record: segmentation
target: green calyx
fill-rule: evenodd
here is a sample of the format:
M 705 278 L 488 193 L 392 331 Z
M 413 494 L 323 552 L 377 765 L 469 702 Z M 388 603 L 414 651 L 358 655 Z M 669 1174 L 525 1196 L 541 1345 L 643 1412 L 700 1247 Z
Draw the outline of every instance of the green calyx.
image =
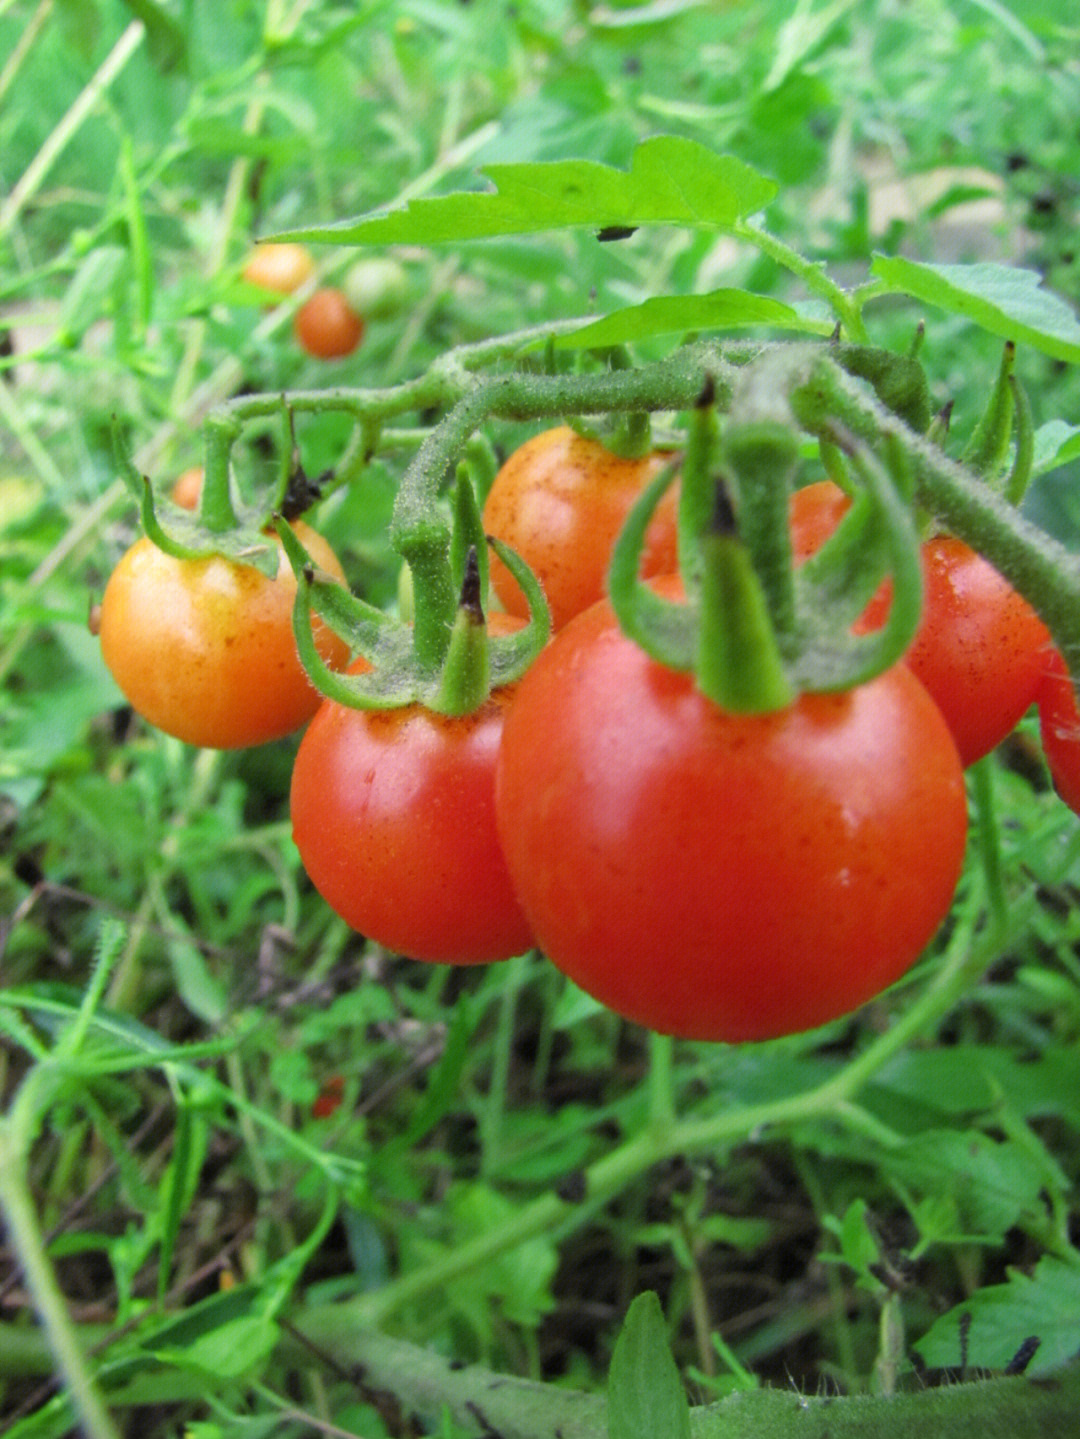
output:
M 1031 410 L 1027 395 L 1015 372 L 1016 346 L 1010 339 L 1004 345 L 1000 367 L 984 411 L 975 428 L 961 457 L 968 468 L 1015 506 L 1022 500 L 1032 475 L 1034 455 L 1034 432 Z
M 313 565 L 309 555 L 286 522 L 279 517 L 274 523 L 298 581 L 294 610 L 294 631 L 301 662 L 316 688 L 328 698 L 353 709 L 389 709 L 417 703 L 442 715 L 467 715 L 482 705 L 492 690 L 518 680 L 550 635 L 550 613 L 541 588 L 527 565 L 508 547 L 483 535 L 470 482 L 459 477 L 454 498 L 455 523 L 449 534 L 432 525 L 428 543 L 413 546 L 408 562 L 412 615 L 411 623 L 368 604 Z M 530 620 L 520 631 L 492 637 L 485 618 L 487 587 L 486 543 L 490 543 L 520 585 L 529 602 Z M 312 621 L 313 614 L 369 664 L 368 670 L 344 674 L 329 668 L 318 651 Z
M 921 611 L 922 577 L 911 500 L 911 479 L 902 446 L 887 438 L 879 454 L 834 422 L 819 426 L 818 437 L 839 458 L 853 504 L 836 531 L 815 557 L 796 567 L 791 550 L 788 509 L 798 470 L 801 438 L 788 403 L 788 393 L 806 376 L 797 369 L 778 371 L 766 359 L 748 367 L 721 431 L 708 383 L 694 410 L 681 471 L 678 560 L 686 599 L 682 603 L 658 594 L 638 576 L 648 522 L 674 476 L 674 464 L 656 477 L 637 502 L 616 545 L 609 575 L 611 600 L 623 631 L 661 664 L 694 675 L 698 688 L 722 708 L 735 712 L 765 713 L 788 706 L 800 693 L 844 690 L 863 683 L 899 660 L 913 638 Z M 894 595 L 883 628 L 868 634 L 853 634 L 853 626 L 886 575 Z
M 197 560 L 219 555 L 238 563 L 247 564 L 271 578 L 275 576 L 281 559 L 278 547 L 268 540 L 268 529 L 275 512 L 293 520 L 320 497 L 321 482 L 309 480 L 301 467 L 293 430 L 292 412 L 285 405 L 282 410 L 283 436 L 281 469 L 273 486 L 253 503 L 244 504 L 235 492 L 230 475 L 230 453 L 239 433 L 239 423 L 228 417 L 218 417 L 207 423 L 204 473 L 197 510 L 186 510 L 155 490 L 148 477 L 137 473 L 122 446 L 114 423 L 114 450 L 120 473 L 139 506 L 143 531 L 159 549 L 180 560 Z

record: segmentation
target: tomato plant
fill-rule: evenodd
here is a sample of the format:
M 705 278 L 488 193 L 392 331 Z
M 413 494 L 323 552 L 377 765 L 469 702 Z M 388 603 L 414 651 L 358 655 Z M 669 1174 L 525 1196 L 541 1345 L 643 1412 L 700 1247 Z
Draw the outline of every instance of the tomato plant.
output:
M 567 624 L 525 675 L 507 721 L 496 779 L 496 817 L 507 863 L 538 944 L 572 980 L 619 1014 L 661 1032 L 702 1040 L 754 1041 L 814 1027 L 859 1006 L 899 977 L 918 956 L 950 907 L 966 844 L 966 793 L 956 747 L 936 706 L 906 668 L 899 665 L 852 691 L 803 696 L 786 709 L 766 714 L 731 714 L 702 696 L 689 675 L 673 672 L 650 659 L 616 627 L 606 601 Z
M 257 744 L 291 733 L 315 713 L 320 701 L 297 656 L 291 621 L 296 581 L 283 553 L 273 580 L 252 567 L 218 556 L 181 560 L 162 551 L 144 536 L 128 549 L 109 578 L 101 604 L 100 635 L 103 658 L 133 708 L 156 727 L 193 745 L 233 749 Z M 293 527 L 318 565 L 342 579 L 341 567 L 326 541 L 300 520 Z M 347 648 L 329 629 L 317 628 L 318 647 L 328 663 L 340 668 L 347 659 Z
M 1049 633 L 1037 614 L 988 561 L 957 538 L 941 533 L 922 544 L 924 590 L 923 619 L 904 661 L 929 691 L 945 717 L 965 767 L 985 755 L 1006 737 L 1033 702 L 1045 668 Z M 839 523 L 850 503 L 839 487 L 826 480 L 794 492 L 789 509 L 795 558 L 805 558 L 821 546 Z M 889 603 L 887 581 L 864 611 L 857 628 L 868 630 L 881 625 Z
M 494 690 L 481 707 L 464 716 L 443 716 L 416 704 L 388 710 L 357 710 L 329 700 L 322 705 L 301 741 L 293 772 L 290 803 L 294 838 L 306 871 L 321 895 L 348 924 L 390 950 L 420 960 L 449 963 L 479 963 L 507 958 L 532 947 L 532 931 L 516 899 L 496 833 L 494 811 L 494 767 L 513 686 Z M 369 667 L 360 659 L 350 669 L 354 674 Z
M 1041 740 L 1055 789 L 1061 799 L 1075 812 L 1080 813 L 1080 712 L 1072 680 L 1062 655 L 1052 649 L 1047 656 L 1044 672 L 1037 694 Z
M 343 291 L 330 287 L 324 287 L 315 291 L 294 316 L 294 330 L 298 341 L 304 350 L 314 357 L 326 359 L 341 358 L 353 352 L 361 342 L 364 332 L 364 320 L 353 309 Z
M 293 293 L 315 272 L 314 260 L 306 247 L 299 243 L 287 242 L 265 242 L 257 245 L 247 262 L 242 273 L 244 279 L 249 283 L 276 294 L 285 295 Z
M 615 455 L 598 442 L 564 426 L 542 432 L 517 449 L 502 466 L 486 499 L 483 514 L 485 529 L 515 549 L 538 575 L 551 609 L 554 629 L 602 597 L 612 545 L 636 497 L 672 456 L 656 452 L 632 460 Z M 641 571 L 647 576 L 672 571 L 677 564 L 675 492 L 666 495 L 649 530 Z M 519 587 L 499 560 L 491 559 L 491 582 L 508 612 L 524 616 L 527 609 Z

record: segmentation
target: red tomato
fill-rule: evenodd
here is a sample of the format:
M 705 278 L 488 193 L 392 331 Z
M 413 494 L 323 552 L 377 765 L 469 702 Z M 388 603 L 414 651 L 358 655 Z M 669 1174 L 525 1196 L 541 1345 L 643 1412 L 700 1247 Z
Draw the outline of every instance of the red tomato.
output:
M 328 701 L 320 709 L 303 737 L 294 766 L 291 790 L 293 835 L 305 869 L 320 894 L 350 926 L 392 951 L 418 960 L 466 964 L 505 959 L 533 947 L 532 933 L 514 894 L 494 826 L 494 767 L 505 719 L 515 686 L 496 689 L 480 709 L 463 717 L 445 717 L 416 705 L 385 711 L 359 711 Z M 361 659 L 352 666 L 353 673 L 369 668 Z
M 1045 666 L 1050 634 L 1035 612 L 992 565 L 959 539 L 941 534 L 923 543 L 924 607 L 922 621 L 904 661 L 931 693 L 946 719 L 965 767 L 987 754 L 1009 734 L 1033 702 Z M 795 492 L 790 509 L 795 558 L 804 558 L 818 549 L 838 523 L 850 503 L 836 485 L 826 481 Z M 881 626 L 887 613 L 889 589 L 886 583 L 872 599 L 856 628 L 863 631 Z
M 296 581 L 282 550 L 275 579 L 222 557 L 179 561 L 143 537 L 125 553 L 108 581 L 101 605 L 100 636 L 104 660 L 130 703 L 149 723 L 191 744 L 215 748 L 235 748 L 259 744 L 297 730 L 316 710 L 321 699 L 300 664 L 291 625 Z M 343 581 L 341 566 L 326 541 L 300 520 L 293 528 L 318 565 Z M 315 629 L 319 651 L 331 666 L 340 668 L 349 657 L 345 644 L 316 621 Z
M 298 243 L 286 242 L 264 242 L 256 246 L 243 271 L 243 278 L 250 283 L 275 294 L 293 294 L 314 272 L 314 261 L 306 247 Z
M 486 531 L 515 549 L 537 574 L 549 603 L 555 630 L 603 596 L 612 546 L 636 497 L 672 456 L 657 452 L 638 459 L 621 459 L 593 440 L 581 436 L 569 427 L 557 427 L 533 437 L 510 456 L 497 475 L 484 505 L 483 518 Z M 649 529 L 641 573 L 650 576 L 675 569 L 677 561 L 676 502 L 674 488 L 663 499 Z M 528 612 L 521 591 L 503 565 L 491 556 L 491 583 L 508 612 L 522 616 Z
M 345 1079 L 342 1075 L 331 1075 L 323 1084 L 311 1107 L 312 1118 L 323 1119 L 332 1116 L 340 1106 L 343 1100 Z
M 937 707 L 903 665 L 848 693 L 804 697 L 783 712 L 754 716 L 728 714 L 700 694 L 690 676 L 667 671 L 621 634 L 605 601 L 576 618 L 557 636 L 524 677 L 506 724 L 496 779 L 496 817 L 507 864 L 539 946 L 575 982 L 618 1014 L 661 1032 L 698 1040 L 754 1041 L 812 1028 L 858 1007 L 898 978 L 920 954 L 950 906 L 964 856 L 967 817 L 964 779 L 955 747 Z
M 332 288 L 322 288 L 315 291 L 294 316 L 294 330 L 299 344 L 312 356 L 325 359 L 339 358 L 350 354 L 357 348 L 364 334 L 364 321 L 352 308 L 342 291 Z
M 1058 651 L 1052 649 L 1047 658 L 1044 674 L 1037 693 L 1042 744 L 1055 789 L 1065 804 L 1080 815 L 1080 712 L 1073 683 L 1064 660 Z

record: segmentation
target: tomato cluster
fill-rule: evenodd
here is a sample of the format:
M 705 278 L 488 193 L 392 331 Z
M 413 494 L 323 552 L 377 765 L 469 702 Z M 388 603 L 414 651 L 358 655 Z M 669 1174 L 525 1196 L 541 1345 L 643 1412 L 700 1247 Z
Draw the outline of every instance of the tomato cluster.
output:
M 559 631 L 518 683 L 498 688 L 471 714 L 444 716 L 417 704 L 373 711 L 319 698 L 299 664 L 290 619 L 297 584 L 284 562 L 275 580 L 226 559 L 174 560 L 143 539 L 122 559 L 104 594 L 101 627 L 104 656 L 133 705 L 157 725 L 193 743 L 226 746 L 257 743 L 312 719 L 296 755 L 290 801 L 294 840 L 316 889 L 350 925 L 393 951 L 422 960 L 467 964 L 503 959 L 537 945 L 561 971 L 618 1014 L 664 1033 L 713 1042 L 760 1040 L 811 1028 L 851 1011 L 897 980 L 919 956 L 949 909 L 964 857 L 968 817 L 962 768 L 994 746 L 1037 697 L 1048 763 L 1062 798 L 1080 811 L 1080 718 L 1071 681 L 1040 620 L 988 564 L 960 542 L 940 535 L 924 543 L 925 616 L 908 656 L 872 681 L 838 693 L 807 694 L 771 713 L 732 714 L 699 692 L 692 675 L 664 667 L 624 635 L 602 590 L 614 536 L 635 499 L 671 456 L 621 460 L 564 426 L 530 440 L 505 464 L 488 495 L 485 526 L 518 548 L 543 582 Z M 797 560 L 821 547 L 844 517 L 848 497 L 825 483 L 796 492 L 788 516 Z M 679 602 L 674 508 L 660 509 L 641 565 L 661 594 Z M 318 567 L 341 578 L 340 567 L 318 536 L 298 522 L 295 528 Z M 331 668 L 345 666 L 345 646 L 315 623 L 316 645 Z M 520 603 L 508 570 L 493 562 L 492 582 L 509 610 Z M 887 585 L 872 600 L 857 627 L 880 626 L 890 601 Z M 522 620 L 502 612 L 488 617 L 492 631 L 511 631 Z
M 365 331 L 364 319 L 343 289 L 321 285 L 313 291 L 296 312 L 293 328 L 297 342 L 309 355 L 322 359 L 342 358 L 352 353 L 361 342 Z M 315 271 L 314 259 L 304 245 L 287 242 L 265 242 L 256 246 L 243 269 L 242 276 L 248 283 L 277 297 L 293 294 L 312 277 Z

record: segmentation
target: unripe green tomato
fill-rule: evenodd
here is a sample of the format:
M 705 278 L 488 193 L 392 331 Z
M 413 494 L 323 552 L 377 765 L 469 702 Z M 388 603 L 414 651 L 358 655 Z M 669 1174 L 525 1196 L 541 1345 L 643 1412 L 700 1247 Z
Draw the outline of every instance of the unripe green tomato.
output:
M 398 313 L 406 301 L 408 290 L 408 280 L 403 265 L 389 257 L 372 256 L 358 260 L 349 269 L 342 282 L 342 287 L 352 307 L 368 320 L 380 320 L 389 318 Z

